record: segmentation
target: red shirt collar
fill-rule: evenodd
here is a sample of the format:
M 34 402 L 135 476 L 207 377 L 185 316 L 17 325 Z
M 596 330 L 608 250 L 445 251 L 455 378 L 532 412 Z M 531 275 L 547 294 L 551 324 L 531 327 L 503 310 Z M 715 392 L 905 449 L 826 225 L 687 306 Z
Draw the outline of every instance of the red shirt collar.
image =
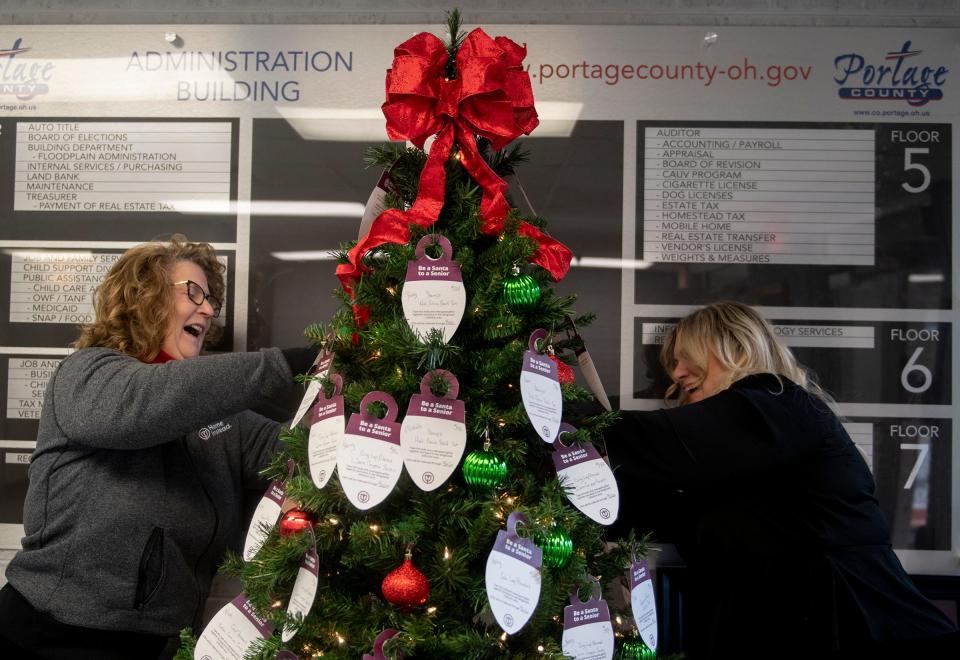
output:
M 148 362 L 151 364 L 160 364 L 177 359 L 165 352 L 161 349 L 158 353 L 153 359 Z

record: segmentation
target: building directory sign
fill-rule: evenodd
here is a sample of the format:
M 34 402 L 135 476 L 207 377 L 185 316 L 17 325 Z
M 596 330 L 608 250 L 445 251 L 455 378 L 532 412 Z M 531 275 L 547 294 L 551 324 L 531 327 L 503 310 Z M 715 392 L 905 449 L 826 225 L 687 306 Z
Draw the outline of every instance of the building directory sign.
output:
M 955 422 L 954 385 L 958 372 L 956 287 L 958 176 L 955 32 L 915 28 L 503 26 L 486 29 L 523 43 L 541 125 L 528 139 L 532 161 L 510 185 L 515 205 L 544 213 L 551 231 L 576 253 L 565 285 L 601 318 L 584 332 L 603 383 L 624 409 L 659 408 L 666 382 L 656 356 L 676 319 L 704 302 L 733 298 L 757 306 L 803 363 L 816 372 L 876 477 L 878 498 L 893 527 L 894 545 L 910 571 L 955 574 L 960 541 L 960 427 Z M 393 46 L 421 29 L 440 33 L 438 26 L 180 26 L 176 45 L 165 41 L 154 26 L 5 26 L 0 29 L 0 382 L 8 403 L 0 427 L 0 531 L 0 544 L 19 539 L 20 507 L 45 384 L 90 314 L 96 285 L 119 254 L 132 244 L 177 232 L 214 244 L 228 265 L 229 293 L 222 350 L 253 348 L 282 340 L 288 327 L 327 319 L 334 279 L 329 251 L 355 238 L 363 206 L 380 173 L 363 172 L 362 150 L 386 140 L 380 105 Z

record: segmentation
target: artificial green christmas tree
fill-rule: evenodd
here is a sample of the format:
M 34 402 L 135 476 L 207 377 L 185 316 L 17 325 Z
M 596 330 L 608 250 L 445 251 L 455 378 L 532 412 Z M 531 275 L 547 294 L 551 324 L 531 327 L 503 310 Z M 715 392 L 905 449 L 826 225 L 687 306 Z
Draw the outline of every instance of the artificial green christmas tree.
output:
M 358 422 L 390 434 L 392 415 L 404 420 L 403 443 L 414 433 L 413 449 L 403 445 L 404 471 L 393 486 L 387 463 L 397 460 L 390 446 L 373 458 L 349 456 L 360 444 L 338 444 L 337 461 L 360 460 L 360 467 L 339 463 L 335 476 L 320 468 L 308 427 L 322 416 L 312 412 L 282 436 L 285 448 L 266 472 L 298 507 L 284 534 L 273 528 L 252 558 L 231 557 L 223 569 L 242 578 L 247 599 L 276 632 L 253 646 L 250 657 L 272 659 L 284 649 L 300 658 L 375 658 L 374 645 L 388 658 L 561 658 L 564 610 L 574 589 L 587 593 L 593 575 L 605 585 L 622 579 L 632 553 L 644 554 L 644 543 L 632 540 L 617 548 L 605 543 L 605 529 L 572 506 L 551 460 L 557 429 L 536 429 L 520 392 L 525 353 L 572 362 L 570 330 L 590 323 L 592 315 L 575 315 L 573 297 L 555 297 L 549 284 L 565 275 L 571 252 L 544 232 L 544 219 L 524 216 L 509 204 L 505 180 L 527 156 L 506 144 L 538 124 L 529 79 L 521 64 L 526 50 L 504 37 L 492 39 L 480 30 L 462 35 L 458 12 L 450 14 L 448 43 L 423 32 L 398 47 L 387 80 L 386 127 L 390 138 L 412 141 L 413 149 L 395 142 L 371 152 L 369 162 L 390 172 L 386 208 L 359 242 L 343 249 L 337 271 L 343 307 L 329 323 L 308 327 L 307 336 L 333 358 L 323 370 L 308 377 L 323 386 L 315 410 L 332 408 L 339 392 L 349 421 L 344 438 Z M 508 635 L 488 601 L 488 557 L 508 520 L 523 540 L 550 539 L 534 611 L 523 625 Z M 569 411 L 593 396 L 575 383 L 558 384 L 565 412 L 564 450 L 593 442 L 616 415 L 608 413 L 573 419 Z M 440 439 L 436 458 L 408 423 L 420 411 L 453 408 L 462 401 L 462 423 L 465 446 L 456 447 L 455 432 Z M 304 556 L 315 544 L 320 582 L 307 615 L 290 617 L 286 612 Z M 375 466 L 382 467 L 387 484 L 379 495 L 363 484 Z M 442 275 L 416 289 L 422 269 Z M 458 318 L 457 285 L 463 290 L 462 318 Z M 286 626 L 297 633 L 283 643 L 280 632 Z M 435 135 L 429 154 L 421 148 Z M 543 341 L 530 340 L 542 328 Z M 299 531 L 310 520 L 313 530 Z

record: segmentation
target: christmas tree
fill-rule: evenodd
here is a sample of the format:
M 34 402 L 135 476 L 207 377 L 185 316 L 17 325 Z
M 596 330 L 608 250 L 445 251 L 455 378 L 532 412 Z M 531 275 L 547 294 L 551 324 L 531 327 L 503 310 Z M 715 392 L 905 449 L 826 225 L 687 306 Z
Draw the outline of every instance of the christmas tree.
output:
M 576 327 L 589 324 L 594 316 L 574 313 L 574 297 L 555 297 L 549 285 L 564 276 L 572 255 L 564 245 L 547 235 L 543 218 L 525 217 L 509 203 L 507 179 L 528 157 L 510 142 L 538 125 L 529 78 L 521 66 L 526 50 L 505 37 L 491 38 L 479 29 L 464 35 L 456 10 L 449 15 L 447 42 L 422 32 L 396 48 L 383 109 L 390 139 L 399 140 L 370 152 L 369 163 L 386 171 L 384 208 L 358 243 L 343 248 L 337 270 L 343 307 L 329 323 L 308 327 L 305 335 L 322 349 L 315 369 L 307 376 L 309 413 L 282 434 L 284 448 L 265 472 L 297 506 L 274 525 L 261 526 L 262 544 L 245 557 L 230 556 L 221 570 L 242 578 L 245 597 L 259 619 L 275 631 L 252 644 L 248 658 L 561 658 L 565 608 L 576 590 L 582 599 L 623 578 L 632 556 L 644 555 L 645 543 L 632 537 L 615 547 L 605 542 L 605 525 L 614 521 L 606 508 L 590 517 L 571 504 L 571 484 L 556 475 L 554 449 L 596 457 L 591 447 L 616 414 L 606 412 L 575 418 L 570 412 L 594 396 L 573 382 L 574 351 L 583 349 Z M 498 538 L 530 555 L 539 589 L 525 615 L 514 610 L 510 570 L 490 568 Z M 317 585 L 304 600 L 299 581 L 315 546 Z M 555 395 L 537 389 L 559 381 Z M 180 656 L 189 657 L 194 642 L 187 640 Z

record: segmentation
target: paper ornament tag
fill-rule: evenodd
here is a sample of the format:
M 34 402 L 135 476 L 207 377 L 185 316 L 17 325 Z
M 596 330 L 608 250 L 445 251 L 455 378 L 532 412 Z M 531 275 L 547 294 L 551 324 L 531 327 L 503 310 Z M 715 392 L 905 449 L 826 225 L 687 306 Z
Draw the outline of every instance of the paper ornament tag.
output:
M 632 613 L 640 635 L 645 644 L 652 649 L 656 651 L 658 627 L 656 604 L 652 578 L 646 561 L 642 559 L 638 561 L 634 556 L 630 568 L 630 586 Z
M 564 629 L 562 637 L 562 652 L 576 660 L 611 660 L 614 652 L 614 633 L 607 603 L 600 597 L 601 591 L 598 579 L 590 575 L 593 586 L 592 598 L 585 602 L 580 600 L 576 586 L 570 596 L 570 604 L 564 610 Z
M 592 444 L 567 446 L 562 439 L 564 433 L 577 431 L 573 426 L 563 422 L 560 428 L 558 439 L 554 446 L 553 461 L 557 471 L 558 478 L 564 487 L 570 502 L 585 515 L 601 525 L 611 525 L 617 519 L 619 507 L 619 490 L 613 472 Z
M 567 336 L 573 348 L 583 375 L 591 392 L 597 400 L 607 410 L 611 412 L 612 408 L 595 365 L 590 354 L 587 350 L 583 339 L 579 333 L 572 317 L 567 315 L 566 320 L 570 326 L 566 329 Z
M 610 402 L 607 396 L 598 372 L 590 354 L 582 343 L 575 350 L 575 354 L 582 373 L 590 391 L 601 405 L 608 411 L 612 410 Z
M 251 644 L 260 639 L 266 639 L 272 634 L 273 625 L 256 615 L 245 593 L 241 593 L 230 602 L 223 606 L 206 626 L 196 644 L 193 656 L 195 660 L 243 660 Z
M 376 638 L 374 644 L 373 654 L 363 654 L 363 660 L 388 660 L 383 652 L 383 647 L 386 642 L 397 634 L 397 630 L 389 628 L 382 631 Z M 402 656 L 398 656 L 398 658 L 402 658 Z
M 424 491 L 433 491 L 446 481 L 458 466 L 466 445 L 465 409 L 464 403 L 456 398 L 459 390 L 458 380 L 451 372 L 444 370 L 435 370 L 426 374 L 421 381 L 421 393 L 412 396 L 401 427 L 400 438 L 404 464 L 408 473 L 415 484 Z M 430 389 L 430 383 L 437 375 L 445 378 L 449 384 L 449 390 L 444 396 L 439 398 L 433 395 Z
M 328 375 L 333 359 L 333 353 L 323 348 L 316 358 L 308 374 L 316 379 L 307 382 L 307 388 L 303 398 L 293 419 L 290 424 L 291 428 L 295 427 L 313 405 L 321 389 L 321 385 L 320 380 Z
M 386 206 L 385 200 L 388 193 L 393 191 L 395 188 L 388 170 L 384 170 L 381 175 L 377 183 L 374 187 L 366 203 L 363 215 L 360 223 L 358 235 L 358 240 L 362 239 L 369 231 L 375 219 L 385 210 Z
M 317 401 L 311 411 L 308 444 L 308 458 L 311 477 L 316 487 L 322 489 L 331 478 L 337 462 L 337 450 L 345 431 L 345 418 L 343 397 L 341 396 L 342 386 L 342 376 L 333 373 L 330 377 L 335 387 L 332 397 L 327 399 L 321 387 Z
M 319 564 L 316 546 L 316 540 L 312 528 L 309 528 L 312 543 L 305 553 L 301 562 L 293 589 L 290 596 L 287 608 L 287 614 L 294 617 L 298 616 L 302 617 L 307 615 L 312 608 L 318 585 Z M 291 624 L 286 624 L 280 639 L 285 643 L 292 639 L 298 630 L 298 626 Z
M 400 425 L 395 422 L 398 410 L 395 400 L 387 393 L 373 390 L 362 399 L 360 412 L 351 415 L 337 451 L 337 469 L 341 485 L 349 501 L 360 510 L 370 509 L 384 500 L 393 489 L 402 471 L 403 462 L 399 437 Z M 367 406 L 375 401 L 379 401 L 385 404 L 388 410 L 383 420 L 367 414 Z
M 409 262 L 401 297 L 405 319 L 412 330 L 418 337 L 425 338 L 433 328 L 441 331 L 445 342 L 450 340 L 460 323 L 466 307 L 466 294 L 459 265 L 452 260 L 452 245 L 445 236 L 427 234 L 417 243 L 416 252 L 417 260 Z M 440 258 L 431 258 L 425 249 L 435 242 L 444 250 Z
M 500 530 L 487 560 L 485 576 L 486 592 L 495 619 L 505 632 L 513 635 L 525 625 L 536 608 L 539 600 L 542 579 L 540 569 L 542 565 L 542 551 L 531 540 L 520 538 L 515 531 L 518 522 L 527 523 L 527 517 L 516 511 L 509 515 L 506 531 Z
M 528 349 L 524 354 L 521 375 L 521 392 L 524 408 L 528 417 L 539 436 L 546 442 L 553 443 L 560 428 L 563 402 L 556 364 L 545 355 L 537 352 L 536 345 L 537 341 L 548 337 L 545 329 L 538 329 L 530 335 Z
M 282 505 L 285 495 L 285 482 L 274 480 L 269 485 L 261 499 L 254 513 L 246 534 L 243 553 L 243 560 L 248 561 L 253 558 L 267 537 L 271 528 L 276 524 L 281 514 Z M 288 478 L 293 475 L 294 460 L 288 460 Z

